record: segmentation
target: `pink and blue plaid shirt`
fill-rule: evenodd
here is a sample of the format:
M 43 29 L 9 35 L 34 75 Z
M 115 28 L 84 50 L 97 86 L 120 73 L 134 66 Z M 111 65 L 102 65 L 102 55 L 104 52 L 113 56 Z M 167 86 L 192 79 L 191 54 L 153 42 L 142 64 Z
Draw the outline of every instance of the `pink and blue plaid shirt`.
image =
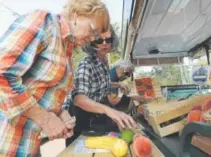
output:
M 47 110 L 55 112 L 57 114 L 60 110 L 67 92 L 71 91 L 73 81 L 71 65 L 71 58 L 73 45 L 70 39 L 70 33 L 67 21 L 62 17 L 64 16 L 55 15 L 45 11 L 34 11 L 36 12 L 21 16 L 15 20 L 0 40 L 0 157 L 18 157 L 35 156 L 39 149 L 40 141 L 38 138 L 41 130 L 32 120 L 23 116 L 22 113 L 31 107 L 36 105 L 40 105 Z

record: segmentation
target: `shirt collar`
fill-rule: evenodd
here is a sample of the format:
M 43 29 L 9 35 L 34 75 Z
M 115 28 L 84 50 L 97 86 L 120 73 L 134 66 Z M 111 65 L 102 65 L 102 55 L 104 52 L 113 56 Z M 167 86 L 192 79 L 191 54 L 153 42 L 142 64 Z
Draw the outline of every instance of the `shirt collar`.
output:
M 95 52 L 94 54 L 91 55 L 95 65 L 98 66 L 104 65 L 108 66 L 108 62 L 107 57 L 105 58 L 106 62 L 107 63 L 103 63 L 97 56 Z

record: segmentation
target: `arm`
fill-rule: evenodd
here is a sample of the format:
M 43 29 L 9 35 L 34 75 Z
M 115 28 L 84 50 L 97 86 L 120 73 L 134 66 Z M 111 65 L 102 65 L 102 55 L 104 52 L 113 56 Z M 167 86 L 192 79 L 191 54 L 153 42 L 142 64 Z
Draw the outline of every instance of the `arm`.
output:
M 105 114 L 116 122 L 118 126 L 121 126 L 121 128 L 124 128 L 125 126 L 132 127 L 136 125 L 132 118 L 124 113 L 113 109 L 107 106 L 92 100 L 89 98 L 88 97 L 89 93 L 90 95 L 90 89 L 89 89 L 92 79 L 91 80 L 92 74 L 91 68 L 89 63 L 82 61 L 79 66 L 76 74 L 76 78 L 74 84 L 75 86 L 73 90 L 72 95 L 74 102 L 75 105 L 88 112 L 98 113 L 101 114 Z
M 105 114 L 107 109 L 108 109 L 108 107 L 102 104 L 95 101 L 94 101 L 85 95 L 80 94 L 80 95 L 75 96 L 74 99 L 74 104 L 79 107 L 85 111 L 94 113 Z
M 120 130 L 121 130 L 125 128 L 134 128 L 136 127 L 136 123 L 132 118 L 132 117 L 128 115 L 123 112 L 118 111 L 111 108 L 107 106 L 96 102 L 92 100 L 86 96 L 84 95 L 78 95 L 74 97 L 74 99 L 75 105 L 88 112 L 98 113 L 100 114 L 104 114 L 111 118 L 118 126 Z
M 127 85 L 115 82 L 111 82 L 111 84 L 110 82 L 111 88 L 120 88 L 126 96 L 127 95 L 128 95 L 130 91 Z
M 130 95 L 129 98 L 130 96 L 132 100 L 139 102 L 143 102 L 148 101 L 146 102 L 151 101 L 154 99 L 152 97 L 148 97 L 136 95 Z
M 22 77 L 30 68 L 33 62 L 36 55 L 44 49 L 44 45 L 42 43 L 42 39 L 43 35 L 42 32 L 39 32 L 43 24 L 44 19 L 46 14 L 42 12 L 37 12 L 32 15 L 22 16 L 16 20 L 2 38 L 0 42 L 0 80 L 1 84 L 0 93 L 0 108 L 8 119 L 12 119 L 14 117 L 23 114 L 27 110 L 33 106 L 39 106 L 36 100 L 27 89 L 26 87 L 22 82 Z
M 110 85 L 112 88 L 121 88 L 121 84 L 117 82 L 111 82 Z

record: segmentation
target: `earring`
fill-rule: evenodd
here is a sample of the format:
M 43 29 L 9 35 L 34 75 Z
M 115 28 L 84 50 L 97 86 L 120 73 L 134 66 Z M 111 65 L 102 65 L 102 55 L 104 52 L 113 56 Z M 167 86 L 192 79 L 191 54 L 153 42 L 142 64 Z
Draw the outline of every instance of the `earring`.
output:
M 75 19 L 74 24 L 76 27 L 76 21 Z

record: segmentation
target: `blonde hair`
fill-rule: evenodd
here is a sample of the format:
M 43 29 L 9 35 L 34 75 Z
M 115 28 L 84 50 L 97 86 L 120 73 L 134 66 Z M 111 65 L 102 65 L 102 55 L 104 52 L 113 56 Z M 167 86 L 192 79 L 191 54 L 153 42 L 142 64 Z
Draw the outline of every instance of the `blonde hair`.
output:
M 103 3 L 99 0 L 68 0 L 68 2 L 64 9 L 64 13 L 65 13 L 67 17 L 71 17 L 74 13 L 78 15 L 78 16 L 82 16 L 87 17 L 98 19 L 98 23 L 99 23 L 97 27 L 98 28 L 100 32 L 104 32 L 108 31 L 110 23 L 110 19 L 109 15 L 108 10 L 104 3 Z

